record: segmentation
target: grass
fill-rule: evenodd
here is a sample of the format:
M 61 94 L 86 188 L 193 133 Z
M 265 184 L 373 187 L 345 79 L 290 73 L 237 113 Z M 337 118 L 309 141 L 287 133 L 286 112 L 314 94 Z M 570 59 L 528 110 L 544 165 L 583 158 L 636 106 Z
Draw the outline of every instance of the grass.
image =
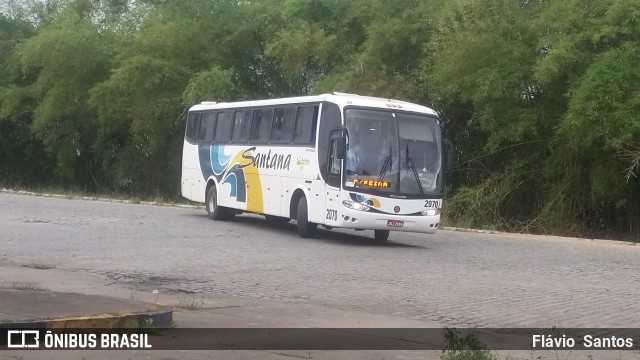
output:
M 47 289 L 43 288 L 31 283 L 26 283 L 16 282 L 12 284 L 12 289 L 16 290 L 35 291 L 48 291 Z
M 29 264 L 23 264 L 22 267 L 27 268 L 35 269 L 40 270 L 48 270 L 53 269 L 56 267 L 53 265 L 46 264 L 40 263 L 33 263 Z
M 146 329 L 150 329 L 154 328 L 153 324 L 153 320 L 152 318 L 148 318 L 148 319 L 143 320 L 142 324 L 140 326 L 141 328 Z
M 486 345 L 479 340 L 472 332 L 463 337 L 455 328 L 445 328 L 445 333 L 444 350 L 440 357 L 441 360 L 584 360 L 594 360 L 599 358 L 590 353 L 586 354 L 576 350 L 550 350 L 532 351 L 529 357 L 516 357 L 509 355 L 503 357 L 496 353 L 492 353 L 488 350 Z M 631 351 L 636 359 L 640 360 L 640 351 Z M 622 360 L 622 354 L 620 353 L 617 359 Z M 627 352 L 630 350 L 620 350 Z
M 462 337 L 459 331 L 453 328 L 445 328 L 445 348 L 440 358 L 442 360 L 498 360 L 498 358 L 490 353 L 485 344 L 480 341 L 472 332 Z
M 174 306 L 174 308 L 185 311 L 196 311 L 200 310 L 204 308 L 204 300 L 197 300 L 193 298 L 179 298 L 178 303 L 178 304 Z

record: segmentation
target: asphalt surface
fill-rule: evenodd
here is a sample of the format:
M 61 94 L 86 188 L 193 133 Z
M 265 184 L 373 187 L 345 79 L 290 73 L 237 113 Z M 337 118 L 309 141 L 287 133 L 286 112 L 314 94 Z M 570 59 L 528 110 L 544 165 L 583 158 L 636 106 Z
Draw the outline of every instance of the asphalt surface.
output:
M 372 241 L 372 232 L 320 231 L 315 239 L 299 239 L 293 222 L 284 226 L 269 226 L 261 216 L 242 215 L 227 223 L 208 220 L 203 209 L 175 208 L 24 196 L 0 193 L 0 264 L 89 272 L 106 276 L 114 282 L 142 291 L 157 289 L 163 293 L 216 295 L 252 299 L 284 300 L 295 303 L 324 305 L 338 309 L 353 309 L 457 326 L 500 327 L 637 327 L 640 323 L 640 247 L 616 242 L 441 231 L 434 235 L 392 233 L 387 244 Z
M 137 329 L 141 327 L 153 325 L 159 328 L 171 327 L 173 323 L 173 308 L 129 299 L 65 292 L 58 292 L 26 286 L 20 286 L 16 283 L 9 288 L 4 285 L 3 278 L 0 282 L 0 352 L 6 349 L 5 334 L 4 330 L 29 329 L 38 329 L 42 330 L 66 328 L 78 328 Z M 12 271 L 5 267 L 0 268 L 3 273 Z

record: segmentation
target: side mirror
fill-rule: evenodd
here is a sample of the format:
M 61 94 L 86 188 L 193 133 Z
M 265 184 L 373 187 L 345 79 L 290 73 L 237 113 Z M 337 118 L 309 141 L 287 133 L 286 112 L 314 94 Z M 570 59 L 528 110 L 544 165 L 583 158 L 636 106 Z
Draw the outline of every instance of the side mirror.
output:
M 342 129 L 332 131 L 330 138 L 332 142 L 334 139 L 336 142 L 336 153 L 335 155 L 337 159 L 346 159 L 346 130 Z
M 336 156 L 338 159 L 345 159 L 346 157 L 346 138 L 342 137 L 336 141 L 338 142 L 337 143 Z
M 447 139 L 444 139 L 443 144 L 443 167 L 445 172 L 449 172 L 453 169 L 454 163 L 454 149 L 453 145 L 451 141 Z

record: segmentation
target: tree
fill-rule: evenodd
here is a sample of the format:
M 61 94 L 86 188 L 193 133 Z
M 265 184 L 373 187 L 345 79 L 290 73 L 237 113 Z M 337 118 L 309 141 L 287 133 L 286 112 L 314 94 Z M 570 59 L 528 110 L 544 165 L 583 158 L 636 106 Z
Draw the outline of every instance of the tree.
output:
M 507 0 L 489 0 L 481 1 L 459 0 L 446 4 L 436 21 L 436 32 L 423 61 L 424 81 L 431 87 L 431 95 L 437 102 L 436 108 L 442 109 L 445 129 L 459 147 L 460 156 L 458 168 L 452 179 L 455 186 L 462 186 L 453 198 L 450 208 L 454 218 L 460 218 L 467 226 L 482 226 L 493 223 L 512 230 L 531 223 L 520 224 L 519 219 L 534 219 L 540 203 L 539 196 L 542 184 L 537 180 L 541 175 L 540 161 L 548 155 L 548 145 L 553 140 L 549 137 L 558 116 L 550 112 L 552 100 L 534 79 L 534 66 L 540 52 L 537 46 L 538 36 L 530 20 L 537 15 L 540 7 Z
M 30 127 L 32 122 L 33 110 L 36 105 L 29 93 L 29 84 L 35 80 L 33 76 L 24 76 L 21 70 L 20 60 L 17 50 L 26 39 L 34 35 L 36 30 L 27 20 L 19 17 L 11 17 L 0 14 L 0 184 L 11 186 L 30 186 L 42 184 L 51 173 L 52 167 L 41 143 L 32 135 Z
M 541 20 L 545 35 L 542 40 L 546 54 L 538 62 L 535 75 L 544 86 L 556 88 L 566 103 L 566 109 L 557 128 L 558 149 L 548 161 L 546 174 L 552 183 L 552 192 L 544 210 L 544 217 L 558 226 L 575 220 L 581 227 L 595 229 L 619 229 L 636 235 L 640 234 L 640 206 L 628 199 L 638 198 L 640 188 L 637 178 L 626 176 L 625 170 L 634 167 L 633 149 L 640 135 L 637 115 L 640 111 L 640 94 L 637 88 L 639 69 L 636 61 L 640 48 L 640 5 L 634 1 L 572 1 L 552 3 L 542 15 Z
M 338 47 L 342 52 L 344 62 L 334 68 L 318 85 L 316 92 L 336 90 L 376 96 L 411 100 L 429 105 L 433 102 L 428 97 L 428 86 L 420 81 L 421 71 L 419 66 L 427 44 L 431 39 L 433 23 L 441 3 L 436 1 L 397 1 L 380 0 L 376 1 L 357 1 L 339 14 L 346 21 L 342 27 L 349 31 L 340 34 L 343 45 Z
M 108 33 L 100 33 L 91 19 L 91 13 L 82 6 L 84 1 L 72 2 L 57 15 L 53 23 L 42 28 L 39 33 L 26 41 L 22 50 L 21 58 L 25 71 L 37 74 L 37 79 L 32 89 L 39 104 L 34 111 L 33 131 L 38 138 L 42 140 L 48 152 L 56 157 L 56 170 L 63 178 L 94 192 L 100 186 L 99 161 L 100 155 L 93 146 L 96 134 L 96 114 L 87 106 L 88 92 L 97 83 L 107 76 L 112 56 L 110 45 L 111 39 Z

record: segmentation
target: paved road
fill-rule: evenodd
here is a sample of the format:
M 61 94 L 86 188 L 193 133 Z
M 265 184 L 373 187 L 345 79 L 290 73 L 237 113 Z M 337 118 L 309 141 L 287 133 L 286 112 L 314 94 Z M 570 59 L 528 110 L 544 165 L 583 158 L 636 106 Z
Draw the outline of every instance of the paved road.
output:
M 294 222 L 285 226 L 270 226 L 259 216 L 243 215 L 232 222 L 212 222 L 202 210 L 22 196 L 3 193 L 0 197 L 0 264 L 41 264 L 66 269 L 94 272 L 141 289 L 272 299 L 321 304 L 345 309 L 355 308 L 460 326 L 513 326 L 638 327 L 640 323 L 640 247 L 612 242 L 441 231 L 435 235 L 392 233 L 389 242 L 382 244 L 371 241 L 369 232 L 320 231 L 317 239 L 302 239 L 296 235 Z

